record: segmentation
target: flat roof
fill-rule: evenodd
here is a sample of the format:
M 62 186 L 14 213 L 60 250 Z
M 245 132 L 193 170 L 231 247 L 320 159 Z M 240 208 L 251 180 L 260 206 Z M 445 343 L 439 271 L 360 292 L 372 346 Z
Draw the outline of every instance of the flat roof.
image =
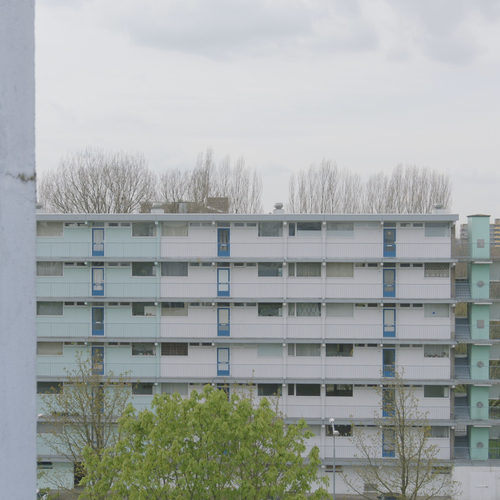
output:
M 457 214 L 442 213 L 428 214 L 313 214 L 285 213 L 251 214 L 205 213 L 143 213 L 121 214 L 76 214 L 44 213 L 40 212 L 36 214 L 37 221 L 128 221 L 132 222 L 149 221 L 188 221 L 233 222 L 242 221 L 255 222 L 272 221 L 293 222 L 310 221 L 321 222 L 326 221 L 349 222 L 373 221 L 380 222 L 454 222 L 460 218 Z

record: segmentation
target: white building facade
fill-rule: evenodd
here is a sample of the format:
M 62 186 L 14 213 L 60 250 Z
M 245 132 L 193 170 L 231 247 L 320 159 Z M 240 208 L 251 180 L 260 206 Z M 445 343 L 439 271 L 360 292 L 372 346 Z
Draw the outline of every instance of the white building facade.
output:
M 315 435 L 308 444 L 319 446 L 323 460 L 322 474 L 331 474 L 333 451 L 328 422 L 334 416 L 337 430 L 335 464 L 348 472 L 357 451 L 350 442 L 351 424 L 373 425 L 374 413 L 382 411 L 378 388 L 382 376 L 403 370 L 405 380 L 415 388 L 421 411 L 428 414 L 432 442 L 440 446 L 439 458 L 455 467 L 461 477 L 466 469 L 480 475 L 465 487 L 464 498 L 496 498 L 483 495 L 496 491 L 500 413 L 489 401 L 499 397 L 494 360 L 500 358 L 495 321 L 500 318 L 489 292 L 497 272 L 496 262 L 490 253 L 488 216 L 469 217 L 469 244 L 465 251 L 454 239 L 456 215 L 441 213 L 426 215 L 323 215 L 286 214 L 279 211 L 266 215 L 202 214 L 38 214 L 37 239 L 38 386 L 40 394 L 54 381 L 64 379 L 64 368 L 74 364 L 76 350 L 85 349 L 103 358 L 102 372 L 129 373 L 135 383 L 133 402 L 139 410 L 148 406 L 154 394 L 176 392 L 186 395 L 207 385 L 253 384 L 256 397 L 278 395 L 280 408 L 290 422 L 304 417 Z M 45 469 L 66 470 L 70 482 L 72 467 L 40 443 L 39 455 Z M 337 494 L 349 493 L 345 485 L 337 479 Z M 458 271 L 465 261 L 468 269 L 464 277 Z M 456 310 L 468 312 L 457 318 Z

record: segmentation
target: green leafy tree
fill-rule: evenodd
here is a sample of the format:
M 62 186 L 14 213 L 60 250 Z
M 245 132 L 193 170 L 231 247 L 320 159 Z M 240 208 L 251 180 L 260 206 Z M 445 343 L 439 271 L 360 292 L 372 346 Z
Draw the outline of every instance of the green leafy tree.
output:
M 384 377 L 382 387 L 378 389 L 381 399 L 381 408 L 375 415 L 376 433 L 368 433 L 365 427 L 353 425 L 351 441 L 357 448 L 356 458 L 361 465 L 354 465 L 355 480 L 343 474 L 344 481 L 357 493 L 366 499 L 373 499 L 373 492 L 365 493 L 365 485 L 369 483 L 372 491 L 381 496 L 385 495 L 392 496 L 399 500 L 428 500 L 438 497 L 453 498 L 460 490 L 460 484 L 452 480 L 452 467 L 448 462 L 437 459 L 440 447 L 430 441 L 430 427 L 426 415 L 418 410 L 418 400 L 415 395 L 413 387 L 407 385 L 401 374 L 394 371 L 394 377 Z
M 257 406 L 248 398 L 232 395 L 230 400 L 224 391 L 207 386 L 201 393 L 193 392 L 189 398 L 183 399 L 178 394 L 155 396 L 151 411 L 147 410 L 136 415 L 132 407 L 120 421 L 120 439 L 112 451 L 106 451 L 101 461 L 89 450 L 85 457 L 88 474 L 84 481 L 86 486 L 83 498 L 95 500 L 100 498 L 138 500 L 182 499 L 201 500 L 255 500 L 271 498 L 305 499 L 314 483 L 324 483 L 316 477 L 320 461 L 318 448 L 314 446 L 306 459 L 303 455 L 306 449 L 305 442 L 310 435 L 303 419 L 295 425 L 286 425 L 267 399 L 262 399 Z M 310 498 L 329 498 L 325 490 L 320 488 Z
M 116 376 L 111 372 L 101 375 L 102 359 L 83 352 L 77 352 L 74 368 L 67 369 L 64 379 L 54 383 L 50 390 L 42 396 L 43 403 L 38 425 L 41 438 L 50 450 L 51 454 L 60 456 L 73 465 L 76 485 L 86 472 L 83 460 L 83 450 L 87 448 L 87 453 L 99 461 L 105 450 L 115 446 L 117 439 L 118 419 L 124 414 L 131 397 L 131 385 L 125 374 Z M 54 489 L 72 490 L 66 475 L 52 472 L 49 479 Z

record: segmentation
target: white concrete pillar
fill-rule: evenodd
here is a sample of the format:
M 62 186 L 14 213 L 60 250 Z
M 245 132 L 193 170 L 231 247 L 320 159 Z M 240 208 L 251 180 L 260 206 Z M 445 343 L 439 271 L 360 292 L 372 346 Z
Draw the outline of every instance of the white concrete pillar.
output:
M 34 97 L 34 0 L 0 0 L 0 497 L 7 499 L 34 499 L 36 492 L 36 393 L 35 363 L 36 359 L 35 242 L 35 178 Z

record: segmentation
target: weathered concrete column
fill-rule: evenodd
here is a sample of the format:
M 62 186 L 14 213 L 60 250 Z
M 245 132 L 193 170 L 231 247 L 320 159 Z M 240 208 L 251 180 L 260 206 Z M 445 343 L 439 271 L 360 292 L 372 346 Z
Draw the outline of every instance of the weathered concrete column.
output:
M 34 499 L 36 491 L 36 417 L 35 362 L 36 358 L 35 243 L 35 182 L 34 91 L 34 0 L 0 0 L 0 497 L 7 499 Z

